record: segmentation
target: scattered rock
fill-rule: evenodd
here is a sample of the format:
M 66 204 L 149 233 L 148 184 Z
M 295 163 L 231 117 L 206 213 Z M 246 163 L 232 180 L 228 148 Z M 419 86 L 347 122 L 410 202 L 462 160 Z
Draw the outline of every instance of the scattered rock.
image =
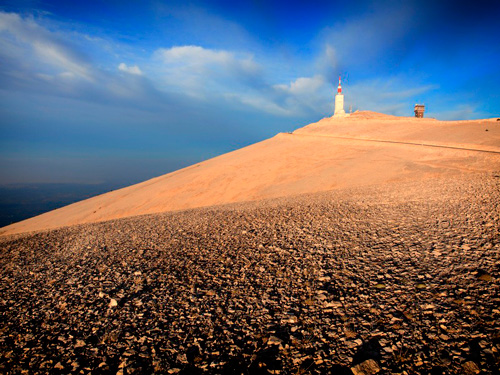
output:
M 351 372 L 352 371 L 354 375 L 372 375 L 378 373 L 380 370 L 380 368 L 376 361 L 372 359 L 369 359 L 351 368 Z
M 445 371 L 451 374 L 496 374 L 495 362 L 499 349 L 495 333 L 500 330 L 500 310 L 498 265 L 500 180 L 492 177 L 448 180 L 363 188 L 261 202 L 207 208 L 117 220 L 1 239 L 0 276 L 1 343 L 0 373 L 112 373 L 280 373 L 367 373 L 431 374 Z
M 73 347 L 78 348 L 80 348 L 85 346 L 87 344 L 82 340 L 77 340 L 75 346 Z
M 62 370 L 64 369 L 64 366 L 60 363 L 62 362 L 58 362 L 54 367 L 55 369 Z
M 472 361 L 468 361 L 463 364 L 462 368 L 465 375 L 473 375 L 478 374 L 480 373 L 480 369 L 475 362 Z
M 275 336 L 270 336 L 267 342 L 267 345 L 280 345 L 282 342 L 282 340 Z

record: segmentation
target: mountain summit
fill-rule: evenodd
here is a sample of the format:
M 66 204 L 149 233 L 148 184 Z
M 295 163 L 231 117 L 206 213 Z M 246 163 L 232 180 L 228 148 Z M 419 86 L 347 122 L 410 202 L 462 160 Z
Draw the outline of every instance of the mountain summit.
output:
M 419 179 L 428 179 L 440 176 L 475 172 L 496 171 L 500 169 L 500 122 L 494 119 L 463 121 L 440 121 L 428 118 L 396 117 L 363 110 L 341 118 L 326 118 L 289 133 L 281 133 L 269 139 L 162 176 L 131 186 L 94 197 L 5 227 L 0 230 L 0 235 L 6 235 L 109 220 L 132 216 L 231 203 L 264 199 L 345 188 Z

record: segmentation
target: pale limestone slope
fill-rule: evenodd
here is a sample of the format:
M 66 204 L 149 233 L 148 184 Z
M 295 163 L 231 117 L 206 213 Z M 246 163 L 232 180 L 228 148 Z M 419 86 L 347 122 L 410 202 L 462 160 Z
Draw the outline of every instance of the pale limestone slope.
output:
M 0 234 L 5 235 L 152 213 L 315 192 L 341 188 L 425 178 L 462 173 L 500 170 L 500 122 L 485 120 L 457 122 L 445 122 L 429 119 L 402 118 L 367 112 L 360 112 L 341 119 L 327 118 L 298 130 L 292 134 L 284 133 L 264 141 L 144 182 L 82 201 L 0 229 Z M 449 147 L 464 147 L 498 152 L 484 152 L 463 150 Z M 366 141 L 368 139 L 416 143 L 410 144 Z M 442 147 L 421 146 L 421 143 L 446 146 Z
M 446 145 L 455 147 L 476 148 L 488 150 L 500 151 L 500 122 L 496 118 L 479 120 L 453 121 L 440 121 L 432 118 L 398 117 L 367 111 L 354 113 L 344 118 L 326 118 L 297 130 L 293 133 L 307 135 L 325 135 L 343 137 L 351 137 L 367 139 L 384 140 L 418 143 Z

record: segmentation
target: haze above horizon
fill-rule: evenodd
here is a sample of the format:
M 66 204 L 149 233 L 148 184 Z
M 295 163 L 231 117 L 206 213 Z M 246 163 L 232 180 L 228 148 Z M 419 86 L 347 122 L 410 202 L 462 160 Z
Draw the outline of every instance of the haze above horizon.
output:
M 446 120 L 489 118 L 500 116 L 500 46 L 499 3 L 494 1 L 406 1 L 317 1 L 311 2 L 147 1 L 122 3 L 118 1 L 1 1 L 0 9 L 0 183 L 135 183 L 262 140 L 282 131 L 290 131 L 332 114 L 338 74 L 342 76 L 346 108 L 370 110 L 401 116 L 411 116 L 415 102 L 426 103 L 426 116 Z

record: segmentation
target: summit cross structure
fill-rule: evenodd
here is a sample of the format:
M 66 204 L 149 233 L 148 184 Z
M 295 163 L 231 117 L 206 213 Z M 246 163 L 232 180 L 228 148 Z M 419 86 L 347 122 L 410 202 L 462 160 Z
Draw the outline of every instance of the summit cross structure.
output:
M 334 116 L 345 116 L 344 103 L 344 97 L 342 93 L 341 81 L 341 77 L 339 75 L 339 82 L 337 90 L 337 94 L 335 97 L 335 105 Z

